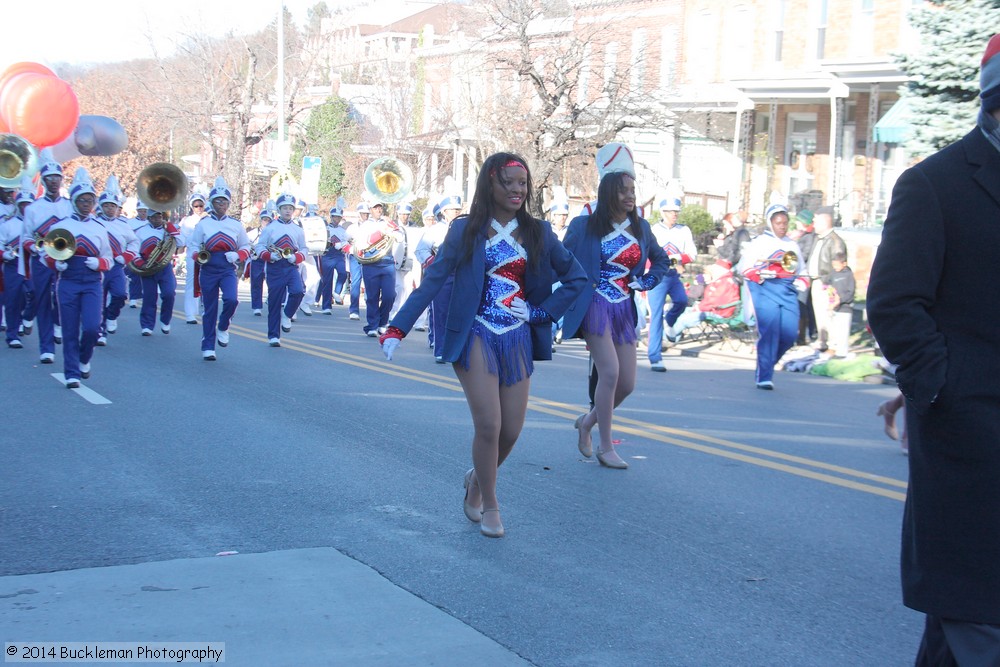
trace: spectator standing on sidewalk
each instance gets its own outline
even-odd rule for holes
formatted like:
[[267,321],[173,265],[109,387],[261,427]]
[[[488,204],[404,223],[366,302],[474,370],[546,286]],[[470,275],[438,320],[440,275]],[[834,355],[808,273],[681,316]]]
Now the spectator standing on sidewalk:
[[828,347],[830,314],[826,292],[832,271],[832,257],[838,253],[847,253],[846,243],[833,230],[833,207],[826,206],[818,208],[813,218],[813,224],[816,235],[816,240],[806,264],[811,282],[811,294],[817,334],[817,349],[824,352]]

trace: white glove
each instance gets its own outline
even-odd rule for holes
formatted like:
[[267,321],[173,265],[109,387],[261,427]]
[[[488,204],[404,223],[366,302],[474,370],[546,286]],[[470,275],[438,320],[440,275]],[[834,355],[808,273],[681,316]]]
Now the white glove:
[[337,250],[342,250],[346,244],[346,242],[337,242],[335,243],[334,244],[334,248]]
[[33,246],[33,250],[34,254],[40,257],[44,254],[44,250],[42,248],[42,244],[36,242]]
[[11,261],[17,258],[17,255],[14,250],[6,249],[3,254],[3,260]]
[[229,251],[225,253],[226,261],[232,264],[236,264],[239,260],[239,254],[233,251]]
[[399,346],[401,342],[399,339],[392,337],[386,339],[384,344],[382,346],[382,350],[387,360],[391,361],[394,352]]
[[797,280],[793,283],[797,291],[801,292],[805,292],[809,290],[809,286],[805,282],[801,280]]
[[86,267],[94,271],[99,271],[100,262],[99,258],[95,257],[87,257],[85,260]]
[[273,262],[277,262],[281,260],[282,258],[281,253],[277,251],[271,251],[270,257],[270,261]]
[[762,269],[759,271],[759,275],[762,280],[768,279],[772,279],[777,277],[776,271],[769,269]]
[[116,263],[120,265],[124,265],[126,263],[123,255],[119,255],[114,258]]
[[530,315],[527,303],[519,297],[515,297],[512,301],[510,307],[511,312],[515,317],[523,322],[528,322]]
[[60,272],[65,271],[68,267],[68,263],[61,261],[56,261],[54,264],[56,270]]
[[634,290],[638,291],[642,291],[642,286],[638,279],[633,278],[627,285]]
[[293,253],[286,258],[289,263],[293,265],[297,263],[296,255],[297,254]]

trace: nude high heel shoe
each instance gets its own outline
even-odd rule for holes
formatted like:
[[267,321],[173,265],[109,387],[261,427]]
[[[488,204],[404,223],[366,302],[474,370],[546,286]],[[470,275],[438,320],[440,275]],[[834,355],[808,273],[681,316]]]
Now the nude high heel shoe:
[[892,440],[898,440],[899,438],[897,428],[895,422],[895,412],[891,412],[888,407],[889,401],[883,401],[878,407],[876,415],[883,417],[885,422],[884,427],[885,434]]
[[464,482],[465,494],[463,501],[463,509],[465,514],[470,521],[476,523],[480,523],[482,516],[482,510],[478,507],[471,505],[469,501],[469,488],[471,485],[471,477],[474,471],[474,467],[465,474]]
[[[496,528],[489,527],[484,523],[480,523],[480,530],[482,535],[493,538],[499,538],[504,536],[505,532],[503,525],[500,522]],[[483,516],[487,513],[494,512],[499,516],[499,509],[486,509],[482,511]]]

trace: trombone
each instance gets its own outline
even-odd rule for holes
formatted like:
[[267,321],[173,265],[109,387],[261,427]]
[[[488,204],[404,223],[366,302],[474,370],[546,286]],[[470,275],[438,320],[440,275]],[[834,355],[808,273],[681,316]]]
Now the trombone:
[[796,274],[799,267],[799,259],[797,253],[790,251],[783,251],[777,258],[765,258],[759,261],[758,264],[780,264],[783,270],[790,274]]

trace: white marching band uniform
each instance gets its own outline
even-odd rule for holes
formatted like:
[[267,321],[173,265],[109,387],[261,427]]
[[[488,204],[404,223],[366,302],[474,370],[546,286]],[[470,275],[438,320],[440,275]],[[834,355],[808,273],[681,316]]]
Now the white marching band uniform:
[[197,247],[192,249],[190,241],[197,223],[207,214],[207,203],[203,195],[196,193],[189,198],[189,205],[199,199],[204,205],[201,213],[193,212],[181,219],[179,224],[180,234],[177,244],[185,246],[184,258],[185,270],[184,312],[186,322],[195,324],[200,308],[201,298],[195,296],[195,286],[194,281]]

